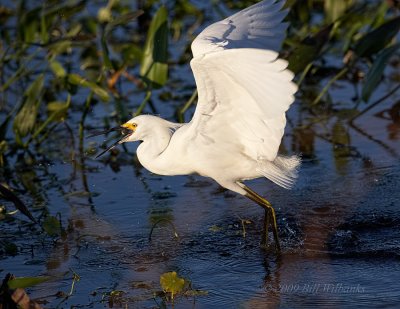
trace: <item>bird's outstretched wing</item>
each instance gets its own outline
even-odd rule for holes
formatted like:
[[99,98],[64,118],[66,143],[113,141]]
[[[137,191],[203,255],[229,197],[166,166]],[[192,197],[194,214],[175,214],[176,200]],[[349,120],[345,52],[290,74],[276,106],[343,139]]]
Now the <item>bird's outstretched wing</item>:
[[293,75],[287,68],[287,62],[278,58],[278,50],[283,40],[286,27],[282,20],[288,12],[281,11],[284,1],[265,0],[205,29],[192,44],[193,57],[191,64],[198,90],[198,101],[196,110],[192,120],[188,125],[187,132],[194,143],[218,143],[222,144],[231,142],[240,145],[241,151],[247,155],[257,160],[265,159],[271,161],[275,159],[283,134],[286,122],[285,113],[294,99],[294,94],[298,88],[292,83]]
[[287,15],[288,10],[282,10],[285,1],[265,0],[247,8],[221,21],[214,23],[203,30],[192,43],[191,47],[194,57],[196,57],[214,52],[228,49],[243,48],[255,48],[272,50],[278,52],[285,37],[285,32],[287,28],[287,23],[282,22],[283,18]]

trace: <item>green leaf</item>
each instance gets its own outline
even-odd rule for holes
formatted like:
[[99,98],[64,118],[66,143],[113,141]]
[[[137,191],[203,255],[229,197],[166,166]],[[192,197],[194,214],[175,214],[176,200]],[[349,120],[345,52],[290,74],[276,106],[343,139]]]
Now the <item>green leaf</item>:
[[51,3],[54,5],[47,5],[45,11],[46,16],[50,16],[54,15],[60,18],[67,20],[74,16],[75,14],[80,13],[85,9],[85,1],[79,0],[69,0],[65,1],[56,1]]
[[386,65],[391,57],[400,47],[400,43],[395,44],[395,45],[388,47],[380,52],[374,62],[372,66],[368,72],[364,80],[364,83],[362,91],[362,97],[363,101],[367,102],[373,92],[379,84],[385,69]]
[[100,7],[97,14],[97,18],[100,23],[106,23],[111,21],[112,17],[112,15],[111,8],[107,7]]
[[167,60],[168,58],[168,31],[167,10],[163,5],[156,13],[151,22],[145,45],[141,64],[140,73],[144,80],[152,87],[161,87],[167,82],[168,68]]
[[[0,138],[0,156],[4,155],[8,150],[8,144],[6,140],[1,140]],[[1,158],[0,157],[0,161],[1,163]],[[0,185],[1,187],[1,183]],[[1,167],[1,164],[0,165]]]
[[175,272],[169,272],[162,274],[160,277],[160,283],[162,288],[164,292],[168,292],[171,293],[171,298],[173,299],[175,294],[180,293],[183,289],[185,285],[185,280],[182,278],[178,277],[177,273]]
[[12,279],[7,282],[8,286],[11,289],[24,288],[30,287],[47,281],[51,278],[49,277],[43,276],[41,277],[21,277]]
[[9,114],[5,119],[1,125],[0,126],[0,140],[4,140],[7,132],[9,123],[11,119],[11,114]]
[[77,24],[72,24],[66,35],[66,37],[71,37],[69,38],[77,36],[82,29],[82,24],[80,23],[75,23]]
[[38,17],[41,13],[41,9],[39,8],[35,8],[30,11],[24,11],[23,14],[18,22],[18,30],[21,35],[21,36],[25,42],[30,43],[36,42],[35,41],[35,37],[39,34],[40,26],[39,21],[40,21]]
[[341,1],[335,0],[325,0],[324,3],[324,9],[326,17],[327,22],[330,23],[335,21],[340,18],[347,9],[352,5],[353,1],[354,0],[339,0]]
[[384,48],[398,33],[400,29],[400,16],[399,16],[383,24],[379,27],[363,36],[357,43],[354,48],[354,52],[361,57],[370,56],[378,52]]
[[143,11],[141,10],[137,10],[139,11],[135,11],[129,12],[117,17],[111,21],[106,25],[105,32],[105,36],[109,36],[107,35],[116,27],[120,25],[125,25],[134,20],[138,17],[143,14]]
[[130,44],[129,45],[123,46],[121,52],[122,58],[124,65],[131,66],[133,66],[137,64],[142,58],[142,49],[137,46]]
[[49,63],[51,69],[57,77],[61,78],[65,77],[67,73],[66,72],[64,68],[61,63],[54,59],[51,59]]
[[293,50],[288,59],[289,65],[289,69],[296,74],[302,71],[311,63],[317,59],[322,49],[329,40],[333,27],[332,23],[331,25],[327,26],[311,37],[309,37],[304,40]]
[[86,87],[93,91],[101,100],[105,101],[109,101],[110,97],[107,91],[100,86],[93,82],[87,80],[77,74],[72,74],[72,73],[67,75],[68,81],[70,83],[74,85],[76,85]]
[[0,184],[0,193],[3,198],[12,202],[19,211],[26,216],[31,220],[36,223],[36,221],[26,206],[19,198],[19,197],[6,187]]
[[101,44],[102,50],[103,59],[105,67],[109,70],[113,70],[117,69],[113,66],[113,63],[110,58],[110,54],[106,39],[105,30],[104,26],[102,26]]
[[52,121],[63,121],[67,116],[67,112],[69,108],[71,103],[71,98],[68,94],[68,98],[66,103],[62,102],[50,102],[47,107],[48,109],[49,117],[38,127],[36,131],[32,134],[31,139],[35,139]]
[[51,117],[51,121],[59,121],[65,118],[70,105],[70,101],[66,102],[63,102],[56,101],[48,103],[47,108],[49,116],[50,119]]
[[44,84],[44,75],[42,74],[40,75],[39,75],[35,81],[30,85],[25,93],[26,96],[30,98],[31,97],[37,97],[38,99],[38,96],[42,89]]
[[21,108],[17,114],[14,120],[13,127],[14,132],[20,137],[24,137],[30,133],[33,129],[35,125],[38,111],[40,103],[41,96],[44,83],[44,75],[39,75],[37,79],[32,83],[25,93],[24,97],[24,101]]
[[49,236],[57,236],[61,235],[61,226],[59,221],[56,217],[52,216],[47,216],[42,225],[43,228]]
[[72,45],[72,41],[70,40],[61,40],[63,41],[58,41],[49,45],[49,50],[51,53],[52,54],[56,55],[64,53],[71,49]]
[[[49,30],[47,26],[46,20],[46,16],[42,11],[41,18],[40,31],[41,36],[42,44],[47,44],[47,43],[49,39]],[[43,6],[44,9],[44,4],[42,4]]]

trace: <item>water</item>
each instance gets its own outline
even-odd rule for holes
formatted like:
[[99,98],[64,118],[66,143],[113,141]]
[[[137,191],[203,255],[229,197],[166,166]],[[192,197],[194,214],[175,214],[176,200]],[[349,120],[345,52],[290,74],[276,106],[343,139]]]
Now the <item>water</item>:
[[[192,305],[196,308],[240,307],[244,308],[291,307],[353,308],[361,305],[368,308],[385,307],[396,307],[400,296],[399,279],[400,217],[399,202],[400,166],[397,159],[379,145],[367,139],[355,139],[354,145],[365,157],[345,157],[341,163],[332,156],[332,145],[320,141],[315,159],[305,159],[297,186],[289,192],[263,180],[251,181],[252,188],[270,200],[276,207],[283,252],[279,257],[272,251],[261,249],[259,245],[263,211],[250,201],[231,192],[222,192],[213,181],[197,176],[163,177],[154,175],[132,164],[132,158],[129,154],[119,156],[127,161],[118,172],[113,171],[110,164],[88,159],[90,170],[86,175],[92,197],[81,194],[79,176],[71,185],[71,191],[66,195],[56,189],[40,189],[47,194],[48,204],[62,214],[63,223],[69,227],[67,236],[54,243],[42,237],[28,236],[20,245],[20,253],[14,257],[3,257],[1,261],[2,274],[12,271],[16,276],[39,275],[50,275],[54,280],[29,289],[30,296],[48,301],[47,307],[57,306],[62,300],[54,296],[58,291],[69,292],[72,282],[72,270],[80,276],[72,296],[62,303],[60,307],[74,306],[92,308],[109,306],[107,293],[117,290],[124,293],[114,299],[113,306],[144,307],[155,307],[161,299],[153,300],[153,292],[160,290],[159,276],[168,271],[177,271],[179,275],[191,281],[193,289],[208,293],[193,297],[178,297],[174,307],[185,308]],[[68,177],[72,166],[55,161],[45,168],[37,167],[44,174]],[[378,127],[386,122],[372,117],[366,117],[378,138],[387,133]],[[148,239],[153,224],[162,218],[173,222],[180,239],[173,238],[173,228],[163,221],[154,228],[151,243]],[[397,141],[384,140],[398,154]],[[244,238],[241,219],[247,219]],[[27,236],[23,233],[15,239]],[[136,146],[128,145],[130,151]]]
[[[260,247],[263,210],[248,199],[220,189],[214,181],[197,176],[165,177],[154,175],[140,167],[134,154],[136,144],[126,145],[127,153],[120,147],[110,155],[95,161],[89,150],[82,157],[77,151],[77,141],[70,137],[63,128],[55,130],[44,147],[45,156],[34,156],[24,163],[16,159],[10,178],[13,183],[30,183],[30,192],[19,192],[35,217],[47,208],[51,215],[59,215],[67,232],[64,237],[53,239],[44,235],[38,227],[28,224],[20,213],[16,216],[22,221],[1,222],[0,241],[10,241],[18,246],[18,255],[0,254],[0,277],[9,272],[17,276],[50,276],[52,280],[26,290],[31,297],[42,302],[46,308],[99,308],[106,307],[151,308],[163,306],[159,276],[171,270],[190,281],[195,295],[177,296],[173,308],[359,308],[397,308],[400,297],[400,194],[398,189],[400,185],[400,123],[388,117],[387,111],[399,101],[399,93],[394,95],[350,125],[337,115],[326,121],[305,112],[301,107],[302,97],[289,112],[289,122],[283,144],[283,151],[303,153],[303,161],[298,182],[293,190],[288,191],[262,179],[250,182],[249,186],[272,202],[277,213],[282,250],[280,255]],[[158,114],[172,119],[176,108],[184,101],[181,97],[190,95],[194,85],[189,67],[175,66],[171,73],[174,82],[153,95]],[[88,116],[87,128],[100,128],[113,110],[112,106],[98,104]],[[351,106],[352,84],[342,81],[330,94],[337,99],[344,102],[342,108]],[[157,98],[164,90],[175,94],[179,97],[169,105]],[[79,110],[68,118],[75,133],[80,117]],[[132,101],[126,103],[127,109],[133,110],[142,99],[133,94]],[[102,139],[85,140],[85,148],[98,147]],[[66,299],[62,297],[71,291],[74,272],[78,277],[71,296]],[[386,85],[380,87],[375,99],[388,92]],[[331,139],[341,142],[344,146],[334,146]],[[174,227],[180,237],[174,238]],[[176,48],[185,45],[177,41]]]

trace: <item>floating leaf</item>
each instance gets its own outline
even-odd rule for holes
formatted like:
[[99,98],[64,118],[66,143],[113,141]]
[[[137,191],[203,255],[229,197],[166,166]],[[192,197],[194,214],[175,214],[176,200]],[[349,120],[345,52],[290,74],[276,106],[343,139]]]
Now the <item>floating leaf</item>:
[[93,91],[96,95],[100,97],[101,100],[105,101],[109,101],[110,98],[108,92],[100,86],[93,82],[87,80],[77,74],[69,74],[67,75],[68,79],[68,82],[74,85],[76,85],[86,87]]
[[142,60],[141,64],[140,73],[144,80],[149,83],[149,86],[155,87],[159,87],[165,84],[167,80],[168,68],[167,62],[168,56],[168,33],[167,10],[163,5],[156,13],[151,22],[147,36]]
[[47,281],[51,278],[50,277],[42,276],[40,277],[21,277],[12,279],[7,282],[8,286],[11,289],[24,288],[30,287]]
[[215,225],[213,225],[207,229],[212,232],[221,232],[219,231],[223,230],[223,228],[219,226]]
[[171,298],[173,299],[175,294],[182,292],[183,289],[185,285],[185,280],[182,278],[178,277],[177,273],[175,272],[169,272],[162,274],[160,277],[160,283],[163,290],[165,292],[171,293]]
[[52,216],[47,216],[42,225],[43,228],[49,236],[57,236],[61,234],[61,225],[59,221],[56,217]]
[[361,57],[370,56],[378,52],[384,48],[398,33],[400,29],[400,16],[399,16],[383,24],[379,27],[363,36],[357,43],[354,48],[354,52]]
[[362,99],[366,102],[368,101],[371,95],[380,82],[386,65],[391,57],[400,47],[400,43],[398,43],[385,49],[380,52],[374,62],[372,66],[368,72],[365,78],[363,87],[362,92]]

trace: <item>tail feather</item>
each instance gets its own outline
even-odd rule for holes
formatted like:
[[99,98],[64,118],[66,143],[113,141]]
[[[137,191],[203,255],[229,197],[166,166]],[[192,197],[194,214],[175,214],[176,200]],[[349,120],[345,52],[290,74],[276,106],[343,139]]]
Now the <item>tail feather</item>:
[[298,167],[300,166],[301,160],[299,156],[294,155],[289,157],[283,156],[279,156],[273,161],[261,161],[258,170],[267,178],[282,187],[286,189],[291,189],[298,175]]

